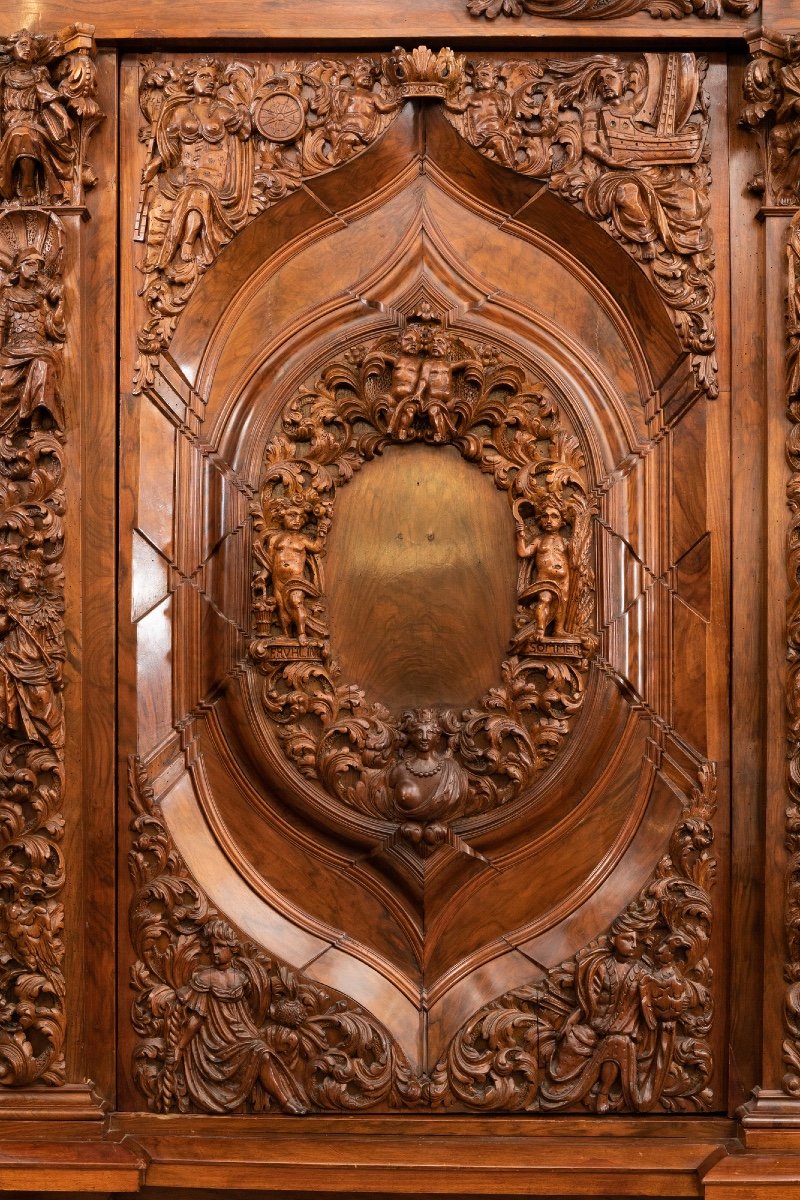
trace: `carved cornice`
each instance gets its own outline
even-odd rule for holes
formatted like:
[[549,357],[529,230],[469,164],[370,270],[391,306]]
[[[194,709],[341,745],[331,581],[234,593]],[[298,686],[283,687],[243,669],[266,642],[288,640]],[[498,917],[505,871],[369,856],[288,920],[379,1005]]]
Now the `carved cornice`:
[[460,1030],[430,1075],[415,1075],[397,1046],[377,1021],[350,1001],[332,995],[233,931],[191,876],[172,842],[141,761],[131,758],[129,772],[133,843],[128,859],[135,890],[129,913],[131,937],[138,956],[131,973],[133,1026],[139,1038],[132,1074],[151,1110],[224,1114],[277,1108],[294,1114],[313,1110],[426,1109],[545,1112],[578,1108],[599,1111],[695,1111],[710,1107],[713,1060],[708,1039],[712,1023],[711,972],[706,956],[711,934],[712,845],[716,782],[713,764],[704,764],[652,879],[603,934],[558,967],[479,1010]]
[[689,53],[634,56],[598,55],[571,61],[541,58],[495,63],[419,48],[373,59],[272,64],[196,60],[182,65],[144,63],[139,103],[146,120],[143,137],[149,146],[135,236],[145,245],[139,268],[144,276],[142,294],[148,315],[139,334],[135,391],[153,387],[158,356],[170,345],[178,320],[200,278],[224,246],[248,222],[315,175],[350,160],[379,138],[409,97],[442,103],[449,122],[475,149],[501,166],[546,182],[551,189],[602,225],[640,265],[667,307],[691,360],[699,389],[716,396],[713,254],[709,223],[708,112],[703,87],[706,63]]
[[764,197],[764,203],[769,206],[794,207],[800,205],[800,170],[797,165],[800,152],[800,38],[795,35],[775,34],[758,40],[753,46],[753,55],[747,67],[744,84],[745,104],[741,120],[745,126],[765,129],[764,168],[748,183],[751,191]]
[[61,848],[65,727],[62,695],[62,666],[66,656],[64,633],[63,520],[66,499],[63,485],[64,419],[60,357],[66,334],[62,295],[63,226],[54,213],[28,207],[0,211],[0,586],[0,974],[0,1084],[64,1083],[63,1049],[65,1018],[62,929],[64,869]]
[[703,18],[720,18],[724,12],[744,17],[750,16],[760,8],[760,0],[467,0],[467,10],[473,16],[493,20],[499,17],[520,18],[524,15],[550,18],[584,20],[607,20],[627,17],[643,11],[656,19],[681,18],[694,15]]

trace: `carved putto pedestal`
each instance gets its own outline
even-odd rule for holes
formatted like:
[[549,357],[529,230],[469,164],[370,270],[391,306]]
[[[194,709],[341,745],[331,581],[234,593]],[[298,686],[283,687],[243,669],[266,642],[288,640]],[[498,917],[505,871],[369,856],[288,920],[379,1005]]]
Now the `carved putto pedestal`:
[[[588,660],[598,642],[593,627],[592,509],[578,440],[562,425],[558,406],[549,391],[489,345],[475,346],[447,328],[427,309],[411,317],[400,332],[354,347],[286,405],[278,428],[266,448],[259,503],[253,508],[252,661],[263,675],[263,707],[290,761],[345,805],[392,822],[421,854],[445,842],[450,821],[509,801],[552,759],[582,704]],[[322,565],[337,492],[360,466],[390,446],[415,442],[454,447],[505,491],[516,524],[519,561],[516,631],[506,659],[497,666],[497,684],[473,710],[392,713],[364,696],[356,680],[342,682],[329,641]]]

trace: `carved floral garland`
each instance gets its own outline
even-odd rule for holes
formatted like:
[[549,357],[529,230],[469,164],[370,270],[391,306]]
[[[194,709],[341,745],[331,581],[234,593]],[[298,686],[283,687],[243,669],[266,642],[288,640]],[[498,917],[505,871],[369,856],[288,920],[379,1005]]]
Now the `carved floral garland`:
[[[410,321],[403,332],[351,350],[285,406],[278,431],[266,447],[259,502],[253,508],[253,629],[250,656],[264,676],[263,705],[291,762],[349,808],[400,823],[404,835],[424,849],[444,840],[449,819],[497,807],[515,796],[552,760],[582,705],[589,657],[596,647],[592,553],[592,507],[587,495],[583,456],[576,438],[565,428],[551,393],[488,345],[473,346],[424,315]],[[520,561],[516,630],[508,656],[499,667],[499,682],[474,710],[400,714],[368,701],[352,681],[341,682],[330,652],[321,565],[337,487],[388,446],[414,440],[452,445],[505,491],[515,520]],[[404,771],[418,778],[438,775],[440,783],[415,805],[398,802]],[[418,749],[420,720],[445,747],[445,753]],[[406,780],[416,794],[427,789]]]
[[604,226],[644,270],[667,307],[692,362],[698,386],[710,396],[717,395],[712,234],[709,227],[708,110],[703,85],[707,62],[687,53],[638,56],[596,55],[576,60],[534,58],[509,62],[469,61],[445,48],[436,54],[420,47],[375,59],[273,64],[194,60],[180,67],[146,61],[140,86],[140,106],[147,123],[141,135],[149,147],[135,236],[146,244],[139,267],[144,277],[141,293],[148,315],[139,334],[135,391],[154,386],[156,367],[200,278],[224,246],[247,223],[314,176],[349,161],[379,138],[409,98],[438,100],[457,132],[482,154],[506,168],[538,179]]
[[[706,955],[711,929],[712,841],[715,783],[714,766],[705,763],[654,877],[601,937],[533,985],[517,989],[481,1009],[462,1028],[429,1076],[416,1076],[394,1042],[374,1018],[346,999],[336,998],[237,934],[223,919],[190,876],[165,826],[141,761],[130,760],[133,845],[128,859],[136,891],[130,911],[131,936],[138,956],[131,973],[133,1027],[141,1040],[134,1054],[133,1075],[151,1110],[220,1113],[281,1109],[285,1111],[443,1108],[494,1111],[552,1111],[582,1107],[599,1111],[687,1111],[710,1107],[713,1063],[708,1037],[712,1021],[711,974]],[[206,1037],[203,1024],[210,1019],[213,1031]]]
[[744,17],[752,15],[760,6],[760,0],[467,0],[467,9],[471,15],[492,20],[500,16],[518,18],[525,14],[540,17],[583,20],[623,18],[639,12],[648,12],[652,17],[661,19],[678,18],[694,14],[700,17],[720,18],[724,11]]

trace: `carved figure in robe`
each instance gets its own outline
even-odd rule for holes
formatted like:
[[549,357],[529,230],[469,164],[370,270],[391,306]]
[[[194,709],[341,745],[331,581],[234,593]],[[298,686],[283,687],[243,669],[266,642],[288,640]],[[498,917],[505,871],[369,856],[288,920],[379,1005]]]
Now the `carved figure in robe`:
[[325,126],[331,149],[330,157],[336,163],[344,162],[375,139],[380,131],[380,116],[395,111],[399,103],[398,97],[373,89],[380,70],[376,64],[365,58],[357,58],[353,66],[351,74],[352,86],[341,84],[333,89],[330,112]]
[[500,86],[500,74],[496,65],[488,60],[480,60],[473,66],[471,80],[473,91],[465,94],[458,100],[452,99],[446,100],[447,108],[456,113],[463,113],[467,129],[467,138],[470,143],[504,166],[512,167],[515,161],[514,130],[514,107],[510,94]]
[[[229,1113],[243,1108],[257,1083],[289,1114],[298,1115],[308,1111],[309,1102],[304,1089],[269,1043],[267,1032],[256,1023],[251,1003],[256,981],[244,960],[236,958],[237,939],[233,930],[223,921],[213,920],[203,930],[210,946],[213,965],[198,968],[178,994],[177,1020],[170,1023],[180,1029],[166,1053],[165,1072],[173,1075],[180,1063],[188,1093],[197,1106],[209,1113]],[[269,987],[268,980],[261,978],[259,984]]]
[[41,569],[28,562],[18,564],[12,578],[13,588],[0,602],[0,724],[17,736],[58,749],[64,745],[62,685],[62,665],[65,658],[61,618],[46,590]]
[[0,46],[11,61],[0,77],[0,198],[35,204],[41,188],[42,199],[58,203],[63,198],[65,181],[71,178],[77,153],[72,121],[58,91],[53,88],[47,67],[40,61],[46,51],[41,38],[36,38],[25,28]]
[[389,771],[386,778],[387,790],[394,816],[400,820],[403,833],[414,843],[438,844],[446,838],[446,822],[460,813],[467,798],[469,781],[466,772],[458,762],[441,744],[444,733],[439,715],[433,708],[406,711],[401,718],[399,727],[406,740],[406,750],[403,756]]
[[143,170],[143,185],[157,180],[157,193],[148,212],[147,251],[141,269],[147,273],[161,268],[176,282],[189,283],[199,269],[207,267],[246,220],[252,185],[253,153],[250,141],[251,121],[248,109],[221,96],[221,65],[214,59],[203,59],[185,68],[183,89],[165,101],[156,122],[155,152]]
[[524,563],[520,575],[519,603],[533,600],[532,611],[533,635],[541,639],[548,635],[558,638],[570,637],[566,622],[571,576],[571,557],[569,540],[561,533],[566,523],[561,501],[554,495],[546,494],[538,503],[536,510],[537,533],[529,538],[523,521],[518,516],[516,544],[517,552]]
[[279,512],[283,528],[269,531],[265,538],[263,558],[272,586],[277,613],[283,634],[287,637],[296,637],[300,644],[308,643],[308,630],[323,636],[325,630],[323,624],[309,612],[309,600],[318,600],[322,594],[321,571],[317,556],[324,553],[326,535],[331,523],[327,517],[320,518],[317,525],[317,534],[314,538],[303,532],[307,519],[305,507],[289,503]]
[[61,284],[47,276],[44,257],[32,246],[16,254],[6,285],[0,293],[0,429],[16,418],[30,418],[39,409],[49,412],[58,428],[64,428],[63,403],[59,385],[60,368],[56,347],[66,338]]
[[[554,1108],[585,1100],[594,1088],[596,1112],[604,1113],[621,1104],[636,1111],[646,1111],[655,1105],[664,1086],[673,1057],[676,1016],[686,1008],[685,992],[668,1004],[665,997],[675,982],[664,977],[657,983],[653,966],[643,958],[639,941],[649,930],[645,921],[625,913],[613,923],[608,940],[577,956],[575,985],[579,1006],[562,1025],[539,1092],[543,1109]],[[658,969],[663,973],[667,969],[664,963]]]

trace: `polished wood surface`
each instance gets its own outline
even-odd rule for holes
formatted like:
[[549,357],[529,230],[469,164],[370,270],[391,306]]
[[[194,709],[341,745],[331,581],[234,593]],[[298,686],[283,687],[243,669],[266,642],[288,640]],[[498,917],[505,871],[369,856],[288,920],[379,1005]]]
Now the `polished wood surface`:
[[[266,28],[240,7],[191,16],[178,5],[38,12],[35,38],[10,37],[0,69],[0,394],[8,412],[0,468],[20,511],[3,525],[0,733],[7,760],[29,756],[5,805],[0,1036],[0,1191],[14,1195],[536,1195],[790,1196],[799,1186],[795,789],[785,767],[786,702],[794,715],[795,630],[781,603],[797,564],[783,496],[798,462],[782,409],[797,407],[797,84],[796,15],[783,0],[678,6],[615,0],[602,12],[580,0],[307,7],[276,0]],[[29,440],[45,467],[34,485],[13,459]]]

